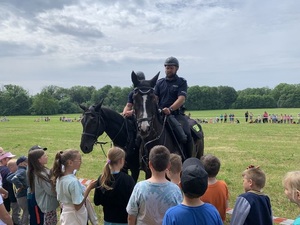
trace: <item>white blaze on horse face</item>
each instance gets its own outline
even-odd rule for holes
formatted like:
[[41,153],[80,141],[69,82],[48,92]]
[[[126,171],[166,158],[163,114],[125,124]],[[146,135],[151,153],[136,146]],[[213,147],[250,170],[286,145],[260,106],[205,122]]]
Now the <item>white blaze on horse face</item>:
[[142,118],[147,120],[143,121],[142,121],[141,125],[141,129],[143,132],[147,132],[148,129],[150,125],[147,119],[148,117],[146,110],[146,105],[147,95],[144,95],[142,96],[143,100],[143,116]]

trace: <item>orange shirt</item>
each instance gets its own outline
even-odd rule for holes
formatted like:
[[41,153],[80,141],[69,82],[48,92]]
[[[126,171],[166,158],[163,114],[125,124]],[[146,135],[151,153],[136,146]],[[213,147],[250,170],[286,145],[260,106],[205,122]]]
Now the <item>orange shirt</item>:
[[219,212],[221,217],[224,222],[226,218],[226,207],[227,201],[229,198],[229,194],[227,184],[226,185],[225,181],[219,180],[216,183],[208,185],[208,187],[204,195],[200,197],[201,200],[206,203],[209,203],[215,206]]

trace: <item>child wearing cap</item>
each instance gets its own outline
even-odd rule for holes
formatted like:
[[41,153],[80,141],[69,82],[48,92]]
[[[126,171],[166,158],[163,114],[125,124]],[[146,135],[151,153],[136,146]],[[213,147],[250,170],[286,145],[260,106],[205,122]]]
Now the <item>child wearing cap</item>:
[[12,183],[8,182],[6,178],[10,172],[9,167],[8,169],[7,165],[9,161],[10,160],[16,156],[11,153],[12,152],[5,152],[1,146],[0,149],[0,173],[2,177],[2,185],[4,189],[8,191],[8,198],[7,198],[3,200],[5,208],[9,212],[10,212],[12,208],[12,214],[14,223],[18,223],[18,218],[15,216],[19,214],[20,209],[17,203],[17,200],[15,196]]
[[[284,192],[288,199],[293,203],[295,203],[300,209],[300,171],[291,171],[287,173],[286,174],[283,179],[282,183],[284,187]],[[300,215],[298,215],[298,216],[294,221],[293,225],[300,225]]]
[[7,181],[15,185],[16,189],[16,196],[18,204],[22,210],[23,211],[21,220],[21,224],[24,225],[28,225],[29,223],[29,216],[27,202],[27,187],[28,189],[27,182],[27,176],[26,172],[27,164],[27,157],[23,156],[22,156],[17,159],[16,163],[18,167],[17,171],[16,172],[11,174],[7,176]]
[[146,180],[138,182],[135,186],[128,203],[126,209],[128,213],[128,225],[142,224],[146,224],[151,225],[161,224],[164,215],[167,209],[178,204],[182,201],[182,195],[180,190],[178,186],[171,182],[166,179],[166,171],[170,166],[170,153],[166,146],[158,145],[153,147],[150,151],[149,158],[149,166],[152,174],[150,178]]
[[265,173],[258,167],[251,165],[242,173],[243,181],[243,185],[245,193],[239,195],[236,201],[230,223],[232,225],[242,225],[246,224],[265,225],[272,225],[273,221],[271,205],[269,197],[262,192],[265,185],[266,179]]
[[179,184],[182,190],[184,197],[182,203],[167,210],[163,219],[163,225],[223,225],[220,215],[216,208],[211,204],[202,202],[200,198],[205,192],[207,188],[208,182],[208,176],[202,165],[200,160],[196,158],[189,158],[184,161],[182,168],[181,180]]
[[202,156],[200,160],[203,164],[204,168],[208,174],[208,187],[204,195],[200,197],[203,202],[205,202],[210,203],[216,207],[219,212],[222,219],[224,222],[226,219],[226,210],[228,206],[229,193],[227,185],[224,180],[218,180],[216,177],[219,172],[221,164],[219,159],[217,157],[210,154],[209,154]]

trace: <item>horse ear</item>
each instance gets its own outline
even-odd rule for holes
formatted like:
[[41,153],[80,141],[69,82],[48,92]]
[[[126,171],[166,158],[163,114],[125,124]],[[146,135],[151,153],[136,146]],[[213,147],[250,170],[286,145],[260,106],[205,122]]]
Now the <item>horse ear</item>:
[[101,99],[99,103],[95,106],[95,111],[99,111],[99,110],[101,107],[103,103],[104,99]]
[[159,76],[160,72],[159,72],[151,79],[150,83],[151,81],[151,87],[154,87],[155,86]]
[[79,106],[82,110],[86,111],[88,108],[85,106],[81,104],[79,104]]
[[132,71],[131,75],[131,79],[135,88],[136,87],[140,84],[140,82],[137,77],[136,73],[133,71]]

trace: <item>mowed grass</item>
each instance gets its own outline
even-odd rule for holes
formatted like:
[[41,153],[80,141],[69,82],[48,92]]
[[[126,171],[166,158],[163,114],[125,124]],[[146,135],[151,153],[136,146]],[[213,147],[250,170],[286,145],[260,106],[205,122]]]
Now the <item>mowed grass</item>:
[[[250,124],[245,122],[244,117],[245,110],[216,110],[212,111],[191,111],[191,118],[212,119],[218,116],[222,113],[234,113],[239,119],[241,123],[210,123],[202,124],[205,136],[205,153],[215,154],[222,161],[221,170],[217,178],[225,180],[228,185],[230,193],[230,207],[233,207],[236,197],[243,192],[241,172],[250,164],[259,165],[266,174],[267,181],[264,192],[270,196],[274,216],[294,219],[299,213],[297,206],[289,202],[284,195],[282,184],[282,178],[287,171],[296,170],[300,170],[299,164],[300,156],[299,146],[300,142],[300,124]],[[16,117],[8,117],[10,122],[0,122],[0,144],[6,151],[10,151],[18,156],[27,155],[29,149],[32,145],[37,144],[48,147],[48,167],[52,166],[55,155],[58,151],[70,148],[79,149],[82,127],[80,122],[59,122],[59,116],[51,116],[51,122],[32,122],[39,116],[18,116]],[[79,178],[96,179],[101,174],[103,165],[106,160],[100,146],[96,145],[92,153],[88,154],[83,154],[83,163],[78,174]],[[297,120],[297,114],[300,113],[300,109],[266,109],[267,113],[284,114],[292,114],[295,120]],[[265,109],[253,109],[248,111],[253,113],[255,119],[258,115],[262,115]],[[98,140],[110,141],[108,137],[104,134]],[[102,218],[101,207],[95,207],[101,219]],[[108,144],[103,146],[105,152],[111,146]],[[78,115],[64,115],[73,118],[80,116]],[[144,180],[144,174],[142,173],[139,178]]]

